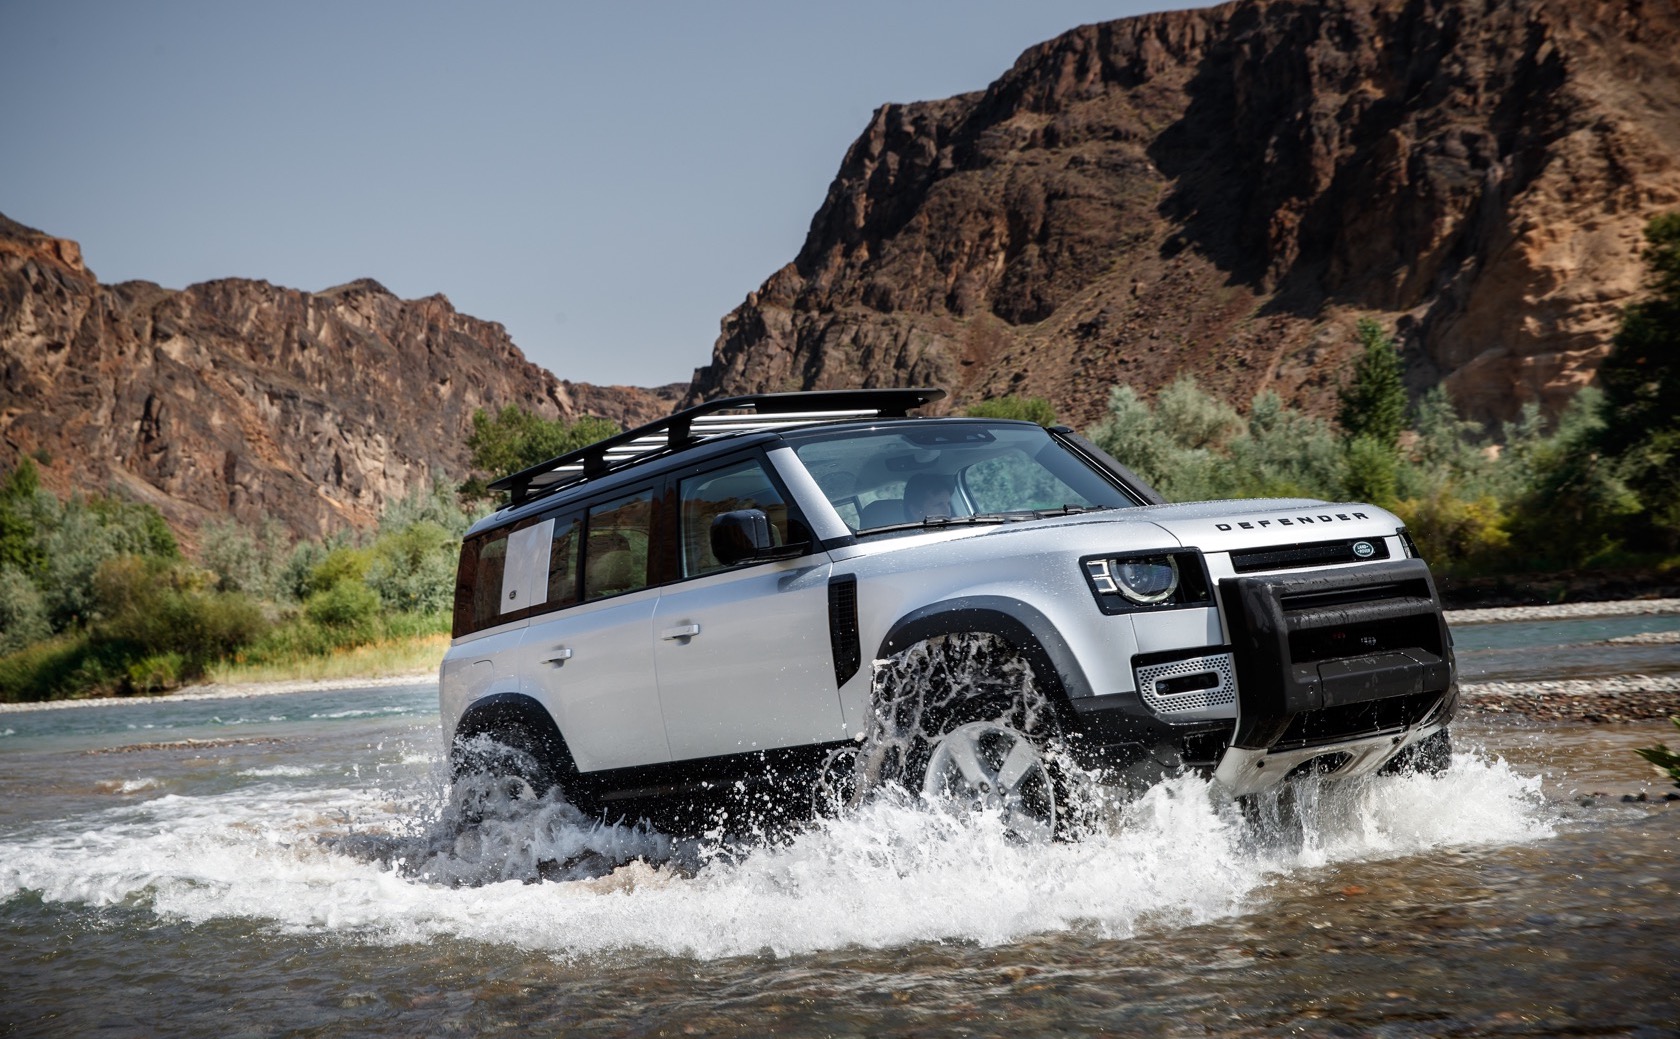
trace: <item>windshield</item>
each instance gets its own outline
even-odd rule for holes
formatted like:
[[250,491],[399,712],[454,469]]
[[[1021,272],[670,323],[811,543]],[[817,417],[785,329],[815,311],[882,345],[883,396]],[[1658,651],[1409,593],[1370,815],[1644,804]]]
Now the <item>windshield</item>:
[[844,521],[854,532],[947,519],[1133,506],[1136,502],[1038,426],[950,421],[813,436],[795,443],[794,450]]

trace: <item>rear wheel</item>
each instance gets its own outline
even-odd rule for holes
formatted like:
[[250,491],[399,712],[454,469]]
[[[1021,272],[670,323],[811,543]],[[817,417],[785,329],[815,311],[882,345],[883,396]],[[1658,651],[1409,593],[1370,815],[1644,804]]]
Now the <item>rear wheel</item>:
[[454,798],[468,822],[505,809],[493,807],[511,802],[539,800],[561,785],[556,769],[542,752],[540,742],[524,730],[515,728],[456,737],[451,752],[451,770]]

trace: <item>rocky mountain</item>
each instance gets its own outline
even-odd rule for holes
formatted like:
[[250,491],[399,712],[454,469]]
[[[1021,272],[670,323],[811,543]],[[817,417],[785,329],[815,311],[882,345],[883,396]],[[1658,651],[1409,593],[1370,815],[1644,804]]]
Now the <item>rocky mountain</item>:
[[1621,307],[1640,290],[1639,234],[1650,216],[1680,205],[1680,9],[1672,0],[1240,0],[1220,6],[1085,26],[1030,49],[988,89],[944,100],[883,106],[847,153],[800,253],[725,318],[709,367],[698,370],[688,401],[761,390],[915,384],[946,385],[955,405],[1005,393],[1045,396],[1077,426],[1098,418],[1111,384],[1154,390],[1184,371],[1241,405],[1264,387],[1316,412],[1329,411],[1358,317],[1372,315],[1398,331],[1414,390],[1444,382],[1464,411],[1481,419],[1509,418],[1529,399],[1555,410],[1595,374]]
[[231,278],[172,291],[144,281],[104,286],[84,264],[78,246],[0,217],[0,466],[10,467],[25,453],[42,460],[43,482],[57,492],[110,490],[156,505],[178,530],[190,532],[206,519],[230,515],[249,522],[273,515],[300,537],[373,524],[386,502],[467,473],[466,439],[474,409],[518,404],[549,418],[594,414],[623,423],[641,423],[669,412],[683,389],[680,384],[660,391],[565,382],[526,360],[499,324],[460,314],[443,295],[404,301],[369,279],[313,293]]

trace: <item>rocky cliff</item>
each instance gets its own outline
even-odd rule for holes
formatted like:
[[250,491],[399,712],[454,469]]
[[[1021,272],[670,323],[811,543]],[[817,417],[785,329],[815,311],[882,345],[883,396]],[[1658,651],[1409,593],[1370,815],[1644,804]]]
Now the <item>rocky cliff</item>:
[[1076,425],[1096,418],[1113,383],[1153,390],[1183,371],[1240,404],[1264,387],[1314,411],[1328,411],[1358,316],[1372,315],[1398,329],[1414,390],[1443,381],[1471,416],[1508,419],[1528,399],[1556,409],[1596,372],[1620,308],[1640,288],[1639,235],[1649,216],[1680,205],[1680,9],[1670,0],[1242,0],[1217,7],[1085,26],[1029,50],[987,90],[936,102],[885,105],[847,153],[799,255],[724,319],[710,365],[698,371],[688,401],[735,393],[858,385],[938,384],[952,389],[955,405],[1008,392],[1047,397]]
[[10,467],[25,453],[43,459],[43,481],[58,493],[110,490],[157,505],[177,528],[189,532],[206,519],[230,515],[249,522],[273,515],[299,536],[372,525],[384,505],[441,479],[460,480],[467,471],[466,437],[474,410],[516,403],[549,418],[594,414],[629,424],[668,413],[683,387],[658,391],[563,382],[525,359],[500,325],[460,314],[443,295],[403,301],[369,279],[310,294],[249,280],[217,280],[175,291],[142,281],[103,286],[84,265],[78,245],[0,218],[0,466]]

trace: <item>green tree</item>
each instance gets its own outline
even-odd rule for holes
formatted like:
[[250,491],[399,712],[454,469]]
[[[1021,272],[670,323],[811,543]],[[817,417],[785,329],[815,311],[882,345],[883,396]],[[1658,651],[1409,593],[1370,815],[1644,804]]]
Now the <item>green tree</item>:
[[1618,548],[1628,519],[1639,510],[1639,501],[1621,479],[1616,464],[1597,449],[1603,430],[1603,395],[1595,386],[1582,389],[1559,418],[1556,430],[1550,437],[1535,438],[1523,446],[1521,457],[1513,461],[1524,468],[1527,481],[1512,503],[1510,531],[1514,543],[1525,547],[1527,563],[1572,567],[1588,564]]
[[1365,317],[1357,323],[1357,334],[1364,350],[1355,364],[1351,381],[1340,391],[1337,421],[1350,441],[1368,437],[1391,451],[1397,447],[1400,435],[1406,427],[1407,401],[1399,355],[1394,343],[1377,322]]
[[[466,441],[474,468],[495,478],[508,475],[619,433],[619,427],[610,421],[592,416],[582,416],[574,422],[545,419],[517,405],[507,405],[493,416],[481,409],[475,411],[472,421],[473,428]],[[486,481],[476,476],[461,486],[462,497],[479,498],[488,496]]]
[[0,482],[0,566],[10,566],[27,575],[36,576],[43,572],[44,552],[39,536],[44,518],[44,511],[38,473],[34,460],[26,456]]
[[1629,488],[1639,497],[1645,513],[1638,532],[1642,539],[1672,551],[1680,543],[1680,211],[1655,217],[1644,230],[1647,246],[1644,256],[1652,296],[1625,309],[1609,355],[1597,375],[1604,392],[1603,427],[1595,439],[1597,448],[1615,458]]
[[1058,424],[1053,406],[1046,399],[1037,397],[1027,398],[1010,395],[982,401],[968,407],[965,412],[968,417],[1009,419],[1030,421],[1046,427]]

